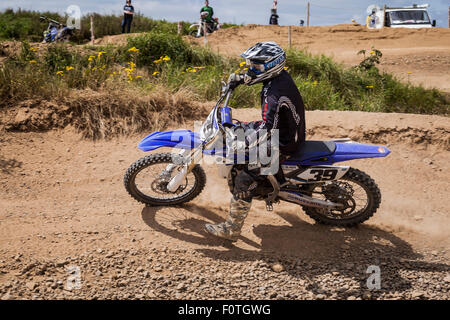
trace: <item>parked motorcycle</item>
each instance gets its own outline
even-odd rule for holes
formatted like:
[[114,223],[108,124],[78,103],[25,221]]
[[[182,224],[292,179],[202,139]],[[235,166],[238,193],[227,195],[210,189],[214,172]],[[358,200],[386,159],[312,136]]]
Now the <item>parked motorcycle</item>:
[[69,27],[56,21],[42,15],[40,18],[41,21],[48,21],[48,27],[44,34],[44,38],[43,43],[58,42],[62,41],[67,42],[69,41],[74,32],[74,27]]
[[207,12],[203,12],[201,15],[199,22],[193,24],[188,28],[193,30],[190,30],[189,35],[190,35],[196,38],[202,37],[204,36],[204,32],[205,24],[206,23],[207,34],[210,34],[220,29],[220,24],[218,18],[214,18],[214,22],[212,23],[208,23],[204,22],[204,20],[208,14]]
[[[390,155],[390,150],[384,146],[354,143],[347,138],[329,141],[306,141],[294,156],[281,163],[286,182],[281,184],[273,175],[267,175],[262,185],[258,186],[255,200],[264,200],[269,211],[274,203],[289,202],[301,206],[304,212],[319,223],[340,226],[353,226],[368,220],[377,210],[381,201],[381,194],[377,185],[371,177],[362,171],[348,166],[338,166],[334,163],[356,159],[384,157]],[[145,152],[164,147],[180,149],[178,153],[160,153],[147,155],[134,163],[128,168],[124,177],[125,188],[134,199],[149,206],[176,206],[192,200],[202,192],[206,183],[206,175],[197,160],[204,156],[216,157],[214,163],[218,165],[220,175],[227,180],[230,190],[233,190],[237,173],[244,165],[227,160],[227,145],[217,148],[218,141],[233,134],[233,130],[241,124],[232,118],[232,110],[227,106],[233,91],[229,84],[223,83],[221,96],[199,131],[181,130],[152,133],[140,142],[138,148]]]

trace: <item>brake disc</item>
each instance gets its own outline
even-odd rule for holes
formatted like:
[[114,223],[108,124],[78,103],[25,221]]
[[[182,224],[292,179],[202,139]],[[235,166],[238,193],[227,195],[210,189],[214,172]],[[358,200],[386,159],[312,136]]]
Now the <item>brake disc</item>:
[[356,207],[356,203],[353,197],[354,191],[353,187],[349,183],[340,181],[336,181],[322,187],[322,192],[326,199],[332,202],[337,203],[342,205],[342,208],[338,209],[334,209],[331,211],[337,211],[343,214],[349,214],[354,211],[355,207]]

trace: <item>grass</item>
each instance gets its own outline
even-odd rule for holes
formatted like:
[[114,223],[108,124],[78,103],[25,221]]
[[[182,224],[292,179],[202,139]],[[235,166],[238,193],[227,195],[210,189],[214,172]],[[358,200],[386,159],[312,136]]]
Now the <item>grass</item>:
[[[177,121],[185,115],[189,118],[200,117],[187,106],[196,102],[217,101],[222,80],[226,80],[230,73],[244,71],[239,65],[240,60],[224,58],[204,48],[185,42],[180,36],[160,31],[153,31],[129,39],[127,45],[98,47],[57,44],[34,48],[24,41],[20,51],[10,55],[0,68],[0,109],[6,109],[28,99],[60,102],[71,107],[77,127],[89,137],[96,138],[124,132],[147,131],[156,126],[154,120],[160,111],[168,115],[159,125],[167,125],[170,119]],[[290,50],[287,54],[287,68],[299,88],[308,110],[348,110],[449,115],[449,103],[441,92],[435,89],[427,89],[397,80],[394,76],[379,71],[375,66],[346,68],[325,56],[316,56],[302,51]],[[239,86],[230,102],[233,107],[260,107],[259,95],[260,85],[250,86]],[[98,95],[111,99],[81,99],[83,91],[91,92],[90,97]],[[178,107],[183,113],[177,113]]]

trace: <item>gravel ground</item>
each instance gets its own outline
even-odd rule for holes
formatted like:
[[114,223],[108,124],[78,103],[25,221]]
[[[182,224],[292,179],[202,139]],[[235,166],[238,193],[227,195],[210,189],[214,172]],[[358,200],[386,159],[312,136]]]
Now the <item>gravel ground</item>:
[[[55,261],[47,260],[30,260],[18,255],[0,263],[0,273],[14,275],[13,280],[4,282],[0,285],[0,295],[2,299],[198,299],[345,299],[350,300],[373,299],[432,299],[445,300],[450,298],[450,285],[449,266],[435,256],[431,256],[429,261],[417,260],[399,259],[386,252],[378,262],[381,269],[381,289],[367,289],[367,280],[370,274],[366,273],[368,265],[373,263],[370,258],[372,252],[366,249],[346,255],[348,262],[319,263],[288,256],[280,256],[275,253],[240,254],[236,247],[225,253],[212,252],[208,250],[172,250],[167,248],[142,250],[118,250],[106,251],[98,248],[75,257],[69,257]],[[77,271],[73,267],[79,268],[80,284],[75,281]],[[76,273],[70,274],[71,267]]]

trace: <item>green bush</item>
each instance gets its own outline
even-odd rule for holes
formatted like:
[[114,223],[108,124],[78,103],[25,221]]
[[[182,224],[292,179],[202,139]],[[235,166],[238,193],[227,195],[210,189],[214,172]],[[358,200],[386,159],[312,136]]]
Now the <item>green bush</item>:
[[[34,96],[47,98],[60,95],[68,90],[89,88],[97,90],[110,86],[112,88],[139,87],[143,92],[150,91],[157,87],[164,87],[171,91],[188,90],[199,100],[213,101],[218,98],[222,80],[226,80],[231,73],[237,71],[239,60],[222,57],[204,48],[187,43],[179,36],[158,31],[153,31],[129,38],[127,44],[120,46],[95,46],[73,47],[62,44],[55,44],[36,49],[24,41],[20,53],[10,57],[0,68],[0,106],[8,106],[11,102],[30,98]],[[308,110],[346,110],[440,114],[449,114],[449,103],[441,92],[402,82],[388,73],[380,73],[376,66],[368,68],[346,68],[325,56],[316,56],[300,51],[291,50],[287,52],[288,70],[298,87]],[[234,107],[256,107],[260,105],[259,91],[262,85],[248,86],[242,85],[236,90],[230,103]]]

